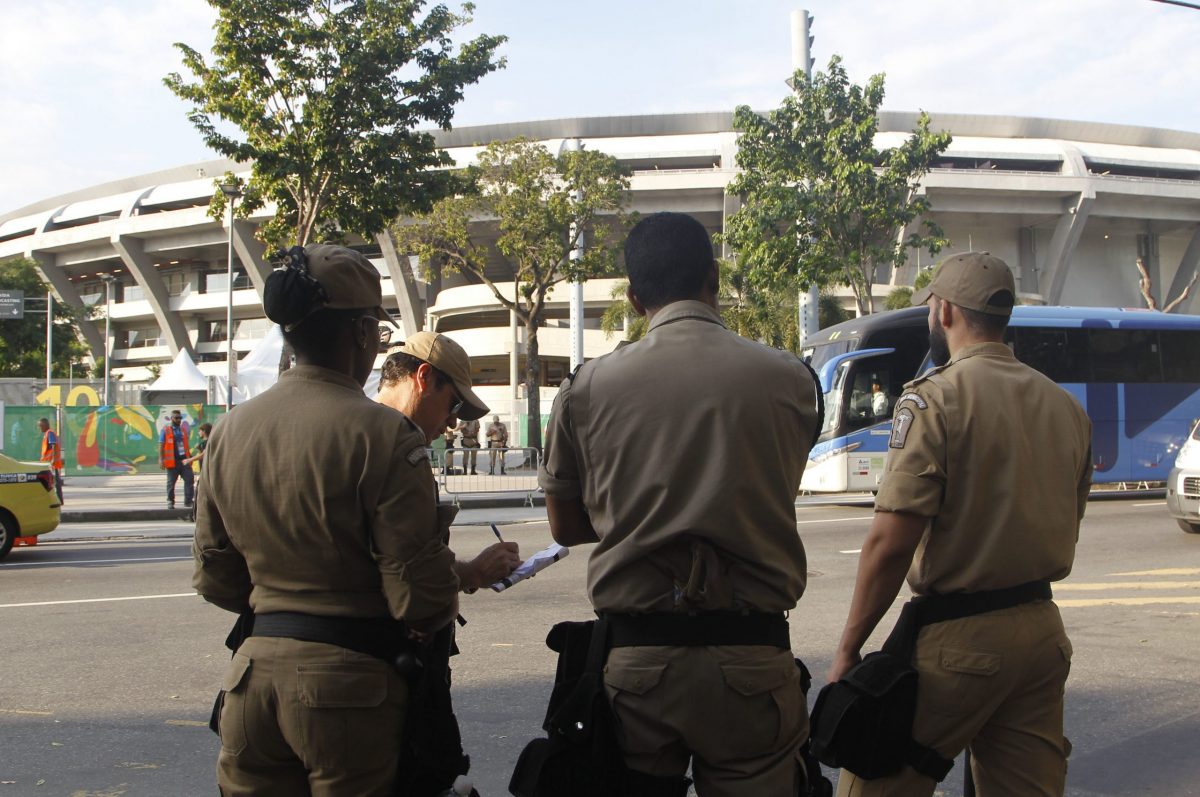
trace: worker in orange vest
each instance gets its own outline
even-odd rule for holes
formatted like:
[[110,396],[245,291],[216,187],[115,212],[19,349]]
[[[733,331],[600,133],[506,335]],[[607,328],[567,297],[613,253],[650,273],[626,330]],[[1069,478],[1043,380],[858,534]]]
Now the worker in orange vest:
[[194,474],[190,464],[184,463],[191,455],[187,430],[182,427],[182,415],[180,410],[174,410],[171,415],[171,423],[161,430],[159,444],[159,464],[167,473],[167,499],[168,509],[173,509],[175,505],[175,485],[178,478],[182,476],[184,483],[184,507],[192,508],[194,499]]
[[63,503],[62,484],[62,471],[63,465],[60,441],[56,433],[52,430],[48,419],[44,417],[39,419],[38,426],[43,435],[41,449],[41,461],[48,464],[54,475],[55,489],[60,505]]

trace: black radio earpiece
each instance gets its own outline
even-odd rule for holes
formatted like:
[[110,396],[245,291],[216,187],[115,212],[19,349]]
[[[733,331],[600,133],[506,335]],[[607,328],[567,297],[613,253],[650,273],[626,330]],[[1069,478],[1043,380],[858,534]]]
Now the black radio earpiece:
[[283,267],[272,272],[266,280],[263,303],[265,315],[288,332],[313,312],[328,304],[330,300],[327,292],[311,274],[303,247],[296,246],[276,254],[276,259],[285,261]]

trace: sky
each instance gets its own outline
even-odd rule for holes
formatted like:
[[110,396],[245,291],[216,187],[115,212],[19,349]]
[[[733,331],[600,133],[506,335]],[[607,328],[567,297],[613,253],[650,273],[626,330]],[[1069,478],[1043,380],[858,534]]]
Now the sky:
[[[558,0],[478,0],[471,31],[505,34],[507,67],[469,88],[456,112],[455,126],[573,117],[731,110],[742,103],[763,111],[779,105],[791,70],[790,13],[805,7],[815,16],[813,53],[820,69],[837,53],[856,83],[882,71],[886,76],[885,110],[1035,116],[1200,131],[1200,12],[1148,0],[614,0],[588,4]],[[0,0],[0,215],[41,200],[108,181],[215,158],[186,119],[188,106],[163,87],[162,77],[182,67],[174,41],[208,52],[215,13],[204,0]]]

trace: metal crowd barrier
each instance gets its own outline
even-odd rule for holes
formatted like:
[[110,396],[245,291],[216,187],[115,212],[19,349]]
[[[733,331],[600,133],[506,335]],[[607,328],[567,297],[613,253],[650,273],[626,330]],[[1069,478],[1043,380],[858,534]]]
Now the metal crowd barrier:
[[461,496],[467,494],[486,494],[525,493],[525,503],[531,507],[538,489],[537,474],[541,456],[536,448],[466,448],[452,447],[444,451],[430,450],[430,461],[437,474],[441,492],[451,497],[457,505]]

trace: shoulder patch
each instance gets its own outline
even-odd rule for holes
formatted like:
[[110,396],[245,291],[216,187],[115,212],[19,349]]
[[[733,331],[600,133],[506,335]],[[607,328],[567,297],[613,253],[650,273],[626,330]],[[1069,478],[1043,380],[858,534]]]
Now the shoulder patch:
[[428,452],[424,444],[413,447],[406,456],[407,461],[414,466],[418,465],[423,460],[428,460]]
[[912,427],[914,419],[913,411],[907,407],[900,407],[896,412],[893,420],[892,433],[889,442],[889,448],[901,449],[904,448],[909,433]]
[[916,405],[919,409],[923,410],[927,409],[928,405],[924,398],[916,392],[906,392],[896,401],[896,407],[897,407],[906,402],[910,402]]

